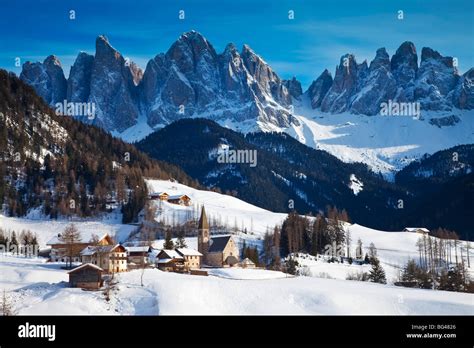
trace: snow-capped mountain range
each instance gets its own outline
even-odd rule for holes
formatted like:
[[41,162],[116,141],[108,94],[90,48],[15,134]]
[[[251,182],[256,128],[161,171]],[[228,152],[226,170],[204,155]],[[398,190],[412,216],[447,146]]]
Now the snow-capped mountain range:
[[[401,168],[415,158],[458,144],[473,143],[474,87],[474,67],[460,76],[455,58],[445,57],[427,46],[422,49],[420,65],[415,45],[405,41],[391,58],[384,48],[377,49],[374,61],[358,63],[352,54],[343,55],[333,77],[326,69],[304,93],[298,79],[284,80],[259,56],[246,44],[240,52],[233,44],[228,44],[222,53],[217,53],[209,41],[195,30],[182,34],[166,53],[160,53],[149,61],[144,72],[134,63],[123,57],[103,35],[97,38],[95,56],[80,52],[66,79],[58,57],[48,56],[43,63],[25,63],[20,78],[32,86],[51,105],[64,102],[94,103],[96,112],[93,122],[84,117],[84,122],[92,122],[128,141],[139,140],[155,130],[181,118],[192,117],[206,117],[238,131],[285,131],[309,146],[323,149],[345,161],[360,161],[383,173],[390,173]],[[391,101],[401,103],[419,103],[421,125],[407,125],[409,117],[385,117],[379,115],[382,103]],[[335,117],[342,113],[353,119],[350,135],[364,134],[370,139],[370,133],[380,133],[379,125],[383,124],[383,137],[377,141],[369,141],[363,146],[345,136],[339,135],[340,118]],[[431,139],[418,144],[419,137],[425,132],[441,138],[449,127],[450,139],[449,144]],[[452,138],[453,128],[462,129]],[[327,117],[324,123],[319,121],[321,116]],[[319,133],[325,127],[324,134]]]

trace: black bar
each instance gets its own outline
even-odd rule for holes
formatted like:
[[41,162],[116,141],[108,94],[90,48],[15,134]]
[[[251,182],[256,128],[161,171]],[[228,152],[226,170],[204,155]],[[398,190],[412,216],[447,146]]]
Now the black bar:
[[[167,343],[187,345],[204,344],[209,345],[236,344],[245,347],[250,344],[267,345],[282,344],[293,348],[298,344],[309,344],[312,348],[316,343],[334,346],[374,345],[380,347],[394,345],[402,345],[431,346],[446,345],[450,347],[473,347],[473,316],[288,316],[161,316],[156,317],[134,316],[96,316],[92,317],[82,316],[15,316],[13,317],[0,317],[0,347],[5,348],[17,346],[70,346],[113,345],[117,346],[128,345],[135,347],[150,344],[162,346]],[[19,326],[27,323],[38,325],[55,325],[55,339],[52,343],[46,338],[18,338]],[[455,334],[456,337],[429,338],[408,338],[406,334]]]

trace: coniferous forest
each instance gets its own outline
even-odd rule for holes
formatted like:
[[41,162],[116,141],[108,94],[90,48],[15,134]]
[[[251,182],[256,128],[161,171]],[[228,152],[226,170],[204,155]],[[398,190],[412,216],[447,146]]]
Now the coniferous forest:
[[0,69],[0,176],[6,180],[0,180],[0,205],[5,213],[10,216],[24,216],[31,208],[42,208],[44,213],[51,218],[73,215],[84,217],[95,215],[106,211],[109,203],[123,204],[123,222],[133,222],[145,204],[147,192],[143,177],[151,177],[165,179],[174,179],[191,186],[196,186],[197,182],[189,177],[179,167],[151,159],[133,146],[115,138],[99,128],[88,125],[69,117],[57,116],[32,89],[13,74]]

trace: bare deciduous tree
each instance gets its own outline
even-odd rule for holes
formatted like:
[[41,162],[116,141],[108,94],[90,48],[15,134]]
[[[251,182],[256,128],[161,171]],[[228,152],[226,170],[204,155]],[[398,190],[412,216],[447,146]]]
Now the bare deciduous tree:
[[3,290],[3,292],[0,304],[0,315],[5,316],[11,316],[16,315],[16,311],[12,302],[11,298],[7,295],[6,290]]
[[66,244],[66,255],[68,259],[69,263],[69,267],[72,267],[72,263],[73,257],[78,251],[75,246],[81,241],[81,235],[79,231],[74,224],[70,224],[70,225],[66,227],[64,231],[59,235],[59,240]]

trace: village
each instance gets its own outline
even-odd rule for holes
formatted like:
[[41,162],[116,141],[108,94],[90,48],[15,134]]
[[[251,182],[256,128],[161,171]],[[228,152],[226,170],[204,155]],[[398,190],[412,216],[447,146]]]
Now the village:
[[[111,275],[136,269],[155,268],[162,271],[204,276],[208,275],[207,269],[212,268],[238,267],[245,268],[256,268],[255,263],[248,258],[241,260],[241,252],[231,235],[210,236],[210,229],[205,209],[203,206],[197,228],[198,242],[197,250],[185,246],[181,247],[177,245],[174,249],[156,249],[149,245],[135,245],[125,246],[121,244],[115,244],[114,240],[108,233],[88,235],[81,234],[69,227],[63,233],[56,236],[47,243],[51,248],[50,257],[50,262],[63,262],[72,265],[81,264],[68,271],[70,286],[91,290],[102,288],[104,281],[104,275]],[[174,204],[188,205],[189,201],[188,196],[177,196]],[[170,199],[161,194],[159,199]],[[141,244],[139,240],[134,244]]]
[[[444,313],[448,310],[454,313],[465,313],[469,294],[454,297],[451,293],[430,290],[430,296],[437,297],[426,307],[417,305],[431,283],[404,277],[410,260],[420,260],[420,264],[430,269],[438,259],[430,258],[430,243],[443,246],[442,258],[453,264],[457,258],[464,261],[469,270],[469,244],[431,236],[432,231],[422,227],[407,227],[400,231],[381,231],[342,221],[324,228],[323,232],[335,226],[348,243],[340,244],[328,254],[323,244],[318,251],[299,243],[299,238],[289,239],[289,228],[303,222],[314,228],[318,218],[267,211],[225,194],[191,188],[172,180],[149,180],[147,200],[138,224],[121,224],[116,209],[98,220],[60,220],[56,221],[17,219],[0,215],[0,223],[9,228],[3,230],[4,241],[13,244],[15,232],[18,246],[35,240],[40,253],[0,251],[0,284],[6,291],[6,298],[18,314],[42,314],[46,313],[83,314],[157,315],[178,314],[360,313],[361,309],[356,303],[364,303],[366,313]],[[333,301],[334,297],[358,298],[353,306]],[[402,293],[409,306],[395,303],[388,308],[385,304],[398,301],[394,294]],[[376,298],[366,295],[372,291],[384,295]],[[204,298],[198,294],[203,291],[213,295]],[[319,222],[335,223],[329,217]]]

